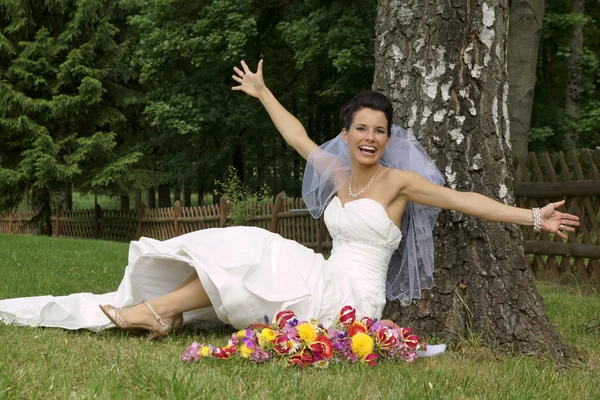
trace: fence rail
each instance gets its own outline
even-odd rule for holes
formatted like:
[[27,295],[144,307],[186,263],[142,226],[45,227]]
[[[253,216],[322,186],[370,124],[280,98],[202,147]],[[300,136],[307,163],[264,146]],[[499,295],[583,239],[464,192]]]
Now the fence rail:
[[[517,206],[528,208],[542,206],[552,201],[566,200],[563,210],[579,216],[581,224],[576,235],[570,235],[566,242],[555,235],[546,233],[536,234],[531,227],[523,227],[524,249],[530,256],[531,267],[537,277],[543,279],[573,277],[583,282],[593,281],[600,283],[600,161],[600,148],[594,151],[584,150],[578,152],[529,154],[526,158],[514,160],[514,192]],[[183,207],[177,202],[170,208],[150,209],[142,205],[139,210],[125,212],[96,208],[92,210],[57,211],[51,219],[54,235],[65,237],[129,241],[144,236],[162,240],[201,229],[229,226],[233,223],[228,214],[228,201],[224,197],[219,205]],[[262,204],[248,225],[264,228],[319,251],[331,247],[331,241],[322,218],[315,220],[309,215],[301,198],[288,198],[281,192],[272,204]],[[21,211],[0,217],[0,233],[32,233],[32,227],[26,223],[33,217],[31,211]]]
[[558,236],[543,232],[537,235],[531,227],[523,227],[524,249],[526,253],[531,255],[531,266],[536,276],[543,279],[550,278],[559,279],[573,277],[582,282],[594,281],[600,284],[600,172],[600,149],[552,153],[531,153],[526,157],[515,160],[513,165],[515,182],[514,193],[518,206],[528,208],[542,206],[550,202],[565,199],[564,210],[580,217],[580,225],[575,236],[570,234],[566,242]]

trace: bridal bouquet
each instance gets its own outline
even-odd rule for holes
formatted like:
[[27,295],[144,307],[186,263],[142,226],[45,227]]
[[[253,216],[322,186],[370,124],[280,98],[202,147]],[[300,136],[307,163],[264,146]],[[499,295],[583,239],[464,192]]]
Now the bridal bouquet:
[[376,365],[376,360],[380,358],[411,362],[417,357],[416,350],[425,349],[427,345],[409,328],[401,328],[389,320],[375,320],[367,317],[357,320],[355,309],[346,305],[340,312],[339,317],[334,326],[327,331],[317,320],[300,321],[292,311],[280,311],[271,323],[266,319],[264,324],[254,324],[231,335],[227,345],[223,347],[216,347],[195,342],[187,348],[181,358],[187,363],[197,362],[202,358],[211,358],[228,359],[236,357],[247,358],[255,364],[283,358],[288,366],[302,367],[306,366],[325,367],[331,362],[348,361],[353,362],[364,362],[371,366]]

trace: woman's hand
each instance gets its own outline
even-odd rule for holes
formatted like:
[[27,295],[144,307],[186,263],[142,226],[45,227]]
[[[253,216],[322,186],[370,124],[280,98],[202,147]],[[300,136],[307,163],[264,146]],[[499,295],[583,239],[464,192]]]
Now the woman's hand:
[[563,205],[565,200],[554,203],[550,203],[540,209],[541,213],[541,227],[543,231],[551,232],[556,234],[562,238],[566,239],[567,235],[562,232],[576,232],[574,227],[579,226],[579,218],[574,215],[566,213],[561,213],[555,209]]
[[262,68],[263,60],[259,61],[256,73],[252,73],[246,63],[242,59],[241,64],[243,71],[236,66],[233,69],[237,75],[232,75],[233,79],[241,85],[232,87],[232,90],[242,91],[251,96],[258,98],[261,93],[266,87],[264,83]]

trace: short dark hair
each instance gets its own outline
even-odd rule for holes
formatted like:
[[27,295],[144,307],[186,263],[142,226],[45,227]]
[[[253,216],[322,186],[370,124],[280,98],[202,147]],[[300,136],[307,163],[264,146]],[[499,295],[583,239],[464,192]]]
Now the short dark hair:
[[361,109],[367,108],[383,112],[387,119],[387,135],[391,136],[391,130],[393,114],[393,107],[389,99],[383,93],[372,91],[364,91],[355,96],[342,107],[341,114],[345,129],[349,130],[354,118],[354,114]]

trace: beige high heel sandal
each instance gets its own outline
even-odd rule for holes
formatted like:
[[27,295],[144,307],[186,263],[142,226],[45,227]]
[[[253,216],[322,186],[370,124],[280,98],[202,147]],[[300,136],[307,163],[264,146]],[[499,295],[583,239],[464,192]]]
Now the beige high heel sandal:
[[150,341],[158,337],[165,336],[167,335],[175,329],[179,329],[183,324],[183,315],[179,314],[170,319],[170,321],[164,321],[147,302],[143,301],[142,304],[144,304],[151,312],[158,324],[153,326],[138,324],[131,324],[121,315],[121,308],[118,308],[111,305],[100,305],[99,307],[108,318],[119,328],[135,334],[139,334],[144,331],[150,331],[146,341]]

